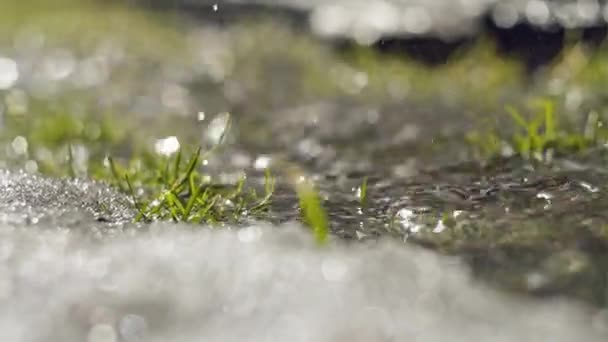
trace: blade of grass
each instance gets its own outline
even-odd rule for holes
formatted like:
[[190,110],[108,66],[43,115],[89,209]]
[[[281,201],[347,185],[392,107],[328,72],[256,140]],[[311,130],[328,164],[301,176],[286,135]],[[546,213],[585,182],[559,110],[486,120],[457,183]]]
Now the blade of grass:
[[510,115],[514,122],[519,125],[522,129],[528,130],[529,126],[529,124],[525,118],[523,118],[523,117],[517,109],[511,106],[507,106],[505,109]]
[[178,179],[181,162],[182,153],[182,149],[180,148],[177,152],[174,163],[173,170],[173,174],[169,182],[172,183],[173,183]]
[[202,186],[196,186],[194,183],[194,174],[192,174],[190,178],[190,196],[184,210],[184,218],[188,221],[190,216],[200,192],[202,188]]
[[359,188],[359,201],[361,206],[366,206],[367,202],[367,196],[368,178],[366,177],[365,176],[360,187]]
[[183,185],[186,181],[187,182],[190,176],[194,171],[198,163],[200,156],[201,151],[201,147],[199,146],[196,151],[192,156],[182,177],[177,179],[170,188],[172,191]]
[[120,173],[117,166],[114,161],[112,157],[108,156],[107,158],[110,166],[110,170],[117,184],[117,185],[122,192],[127,193],[129,189],[124,187],[124,184],[122,184],[122,176],[120,176]]
[[179,222],[181,218],[185,218],[185,209],[179,198],[172,192],[168,191],[165,195],[166,199],[167,199],[168,209],[169,209],[174,220],[174,221]]
[[131,183],[128,175],[125,175],[125,180],[127,184],[130,194],[134,203],[134,205],[139,212],[139,213],[146,221],[150,221],[149,220],[145,212],[144,213],[144,208],[140,205],[136,197],[134,189]]
[[312,185],[305,182],[300,182],[296,187],[296,191],[298,196],[303,215],[306,221],[312,230],[315,238],[318,244],[325,244],[327,240],[329,232],[329,227],[327,215],[321,204],[321,201],[318,194]]
[[69,177],[72,178],[76,178],[76,173],[74,167],[74,159],[73,155],[72,144],[68,144],[67,146],[68,152],[68,167]]

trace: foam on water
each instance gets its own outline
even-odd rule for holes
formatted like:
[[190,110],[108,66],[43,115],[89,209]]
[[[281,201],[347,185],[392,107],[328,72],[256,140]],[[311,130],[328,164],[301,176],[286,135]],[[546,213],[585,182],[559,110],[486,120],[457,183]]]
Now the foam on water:
[[2,223],[0,229],[0,341],[88,341],[92,342],[135,341],[499,341],[606,341],[608,326],[605,316],[563,300],[543,301],[512,297],[486,288],[472,280],[459,261],[392,241],[347,246],[337,242],[324,248],[315,246],[309,233],[292,224],[281,227],[254,226],[241,230],[190,229],[169,224],[155,224],[150,232],[120,235],[99,240],[73,230],[37,226],[25,227]]

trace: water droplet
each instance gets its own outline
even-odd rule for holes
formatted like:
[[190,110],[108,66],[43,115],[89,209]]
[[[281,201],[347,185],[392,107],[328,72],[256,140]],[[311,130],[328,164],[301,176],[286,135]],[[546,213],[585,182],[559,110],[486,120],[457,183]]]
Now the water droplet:
[[254,163],[254,168],[257,170],[264,170],[269,167],[270,163],[271,163],[272,159],[270,156],[266,155],[261,155],[257,157]]
[[28,143],[27,139],[22,136],[18,136],[13,139],[11,146],[12,147],[14,152],[18,155],[23,155],[27,153],[28,147]]
[[15,61],[9,58],[4,57],[0,57],[0,89],[9,89],[15,84],[19,77],[18,65]]
[[230,124],[230,113],[224,112],[217,115],[210,123],[206,131],[206,138],[211,144],[216,145],[222,143],[225,137],[228,132]]
[[439,220],[437,223],[436,227],[431,231],[434,233],[440,233],[446,229],[446,227],[443,221],[444,220]]
[[159,139],[155,142],[154,148],[157,153],[164,156],[169,156],[173,154],[179,150],[180,146],[178,139],[174,136],[170,136],[170,137]]
[[398,221],[406,232],[417,233],[422,227],[422,226],[413,221],[416,216],[413,210],[403,208],[397,212],[397,217]]

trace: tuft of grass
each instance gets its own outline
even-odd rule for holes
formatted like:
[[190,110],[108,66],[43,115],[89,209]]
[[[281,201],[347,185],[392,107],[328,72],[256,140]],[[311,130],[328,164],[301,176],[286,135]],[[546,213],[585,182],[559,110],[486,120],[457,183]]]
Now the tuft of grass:
[[606,142],[605,133],[601,131],[601,121],[597,112],[591,112],[588,116],[583,130],[577,131],[570,128],[574,125],[564,125],[559,123],[555,102],[548,100],[536,100],[532,106],[539,109],[531,114],[522,111],[513,106],[507,106],[506,111],[509,115],[509,120],[514,128],[510,136],[502,134],[498,127],[489,126],[479,131],[473,131],[466,136],[466,140],[479,151],[482,157],[489,158],[501,155],[503,146],[508,146],[512,151],[523,159],[550,162],[555,154],[571,154]]
[[[11,143],[16,136],[27,141],[27,151],[23,154],[0,156],[5,158],[9,167],[23,167],[28,160],[35,162],[40,173],[57,177],[85,177],[108,183],[128,195],[137,211],[136,221],[172,220],[177,222],[210,223],[236,222],[250,216],[263,216],[269,208],[275,187],[275,182],[268,169],[265,175],[263,189],[245,185],[245,175],[233,184],[219,184],[202,169],[201,161],[222,144],[230,128],[231,120],[229,116],[221,138],[212,149],[203,153],[200,148],[192,149],[190,155],[181,149],[170,157],[157,154],[147,139],[136,133],[128,134],[124,126],[134,126],[136,121],[119,120],[118,116],[93,112],[77,115],[71,112],[69,106],[45,107],[40,106],[40,115],[10,115],[6,118],[7,130],[0,132],[0,142],[7,145],[6,151],[11,151]],[[148,130],[148,134],[155,136],[161,132],[154,127]],[[86,150],[84,159],[78,153],[79,149]],[[38,103],[31,104],[38,109]]]
[[198,168],[201,157],[201,149],[197,148],[185,161],[182,157],[183,153],[180,149],[173,158],[161,158],[153,169],[127,169],[117,164],[112,158],[108,158],[108,165],[115,185],[124,192],[129,194],[138,212],[135,222],[147,222],[159,220],[171,220],[177,222],[216,224],[231,221],[238,221],[245,215],[260,215],[269,208],[276,183],[268,170],[265,176],[264,194],[260,196],[254,188],[245,191],[245,177],[241,178],[236,184],[219,184],[211,182],[211,177],[200,172]]
[[552,148],[556,145],[557,141],[555,110],[554,104],[549,101],[543,101],[542,106],[543,110],[539,111],[531,119],[526,119],[515,107],[507,106],[506,110],[510,115],[513,122],[518,126],[519,130],[514,133],[511,141],[514,148],[520,155],[526,159],[534,158],[544,160],[553,153]]

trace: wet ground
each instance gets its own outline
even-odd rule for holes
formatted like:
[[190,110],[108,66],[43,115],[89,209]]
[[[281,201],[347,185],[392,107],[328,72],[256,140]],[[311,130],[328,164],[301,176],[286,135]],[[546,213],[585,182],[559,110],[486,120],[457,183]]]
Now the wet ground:
[[[467,139],[472,131],[495,130],[507,143],[514,126],[503,113],[504,104],[524,106],[531,97],[552,96],[562,125],[588,129],[589,117],[605,118],[603,47],[592,49],[575,42],[535,74],[525,74],[526,66],[495,53],[492,43],[480,40],[446,64],[429,68],[404,56],[389,56],[364,48],[343,49],[287,22],[271,18],[225,22],[160,11],[151,19],[134,8],[126,10],[103,7],[108,15],[100,18],[87,7],[30,13],[15,4],[15,12],[26,15],[26,24],[5,23],[0,38],[0,90],[3,136],[2,163],[9,170],[0,174],[0,266],[7,270],[0,279],[0,327],[8,340],[29,341],[140,341],[143,333],[153,340],[273,340],[370,341],[418,340],[555,341],[604,340],[608,331],[605,305],[608,301],[607,150],[599,143],[578,153],[555,153],[550,162],[522,158],[503,141],[493,157],[484,156]],[[200,166],[228,183],[244,172],[255,183],[269,166],[279,181],[268,222],[247,222],[224,230],[169,224],[131,225],[130,199],[102,183],[89,183],[89,163],[110,153],[119,158],[135,152],[139,144],[153,146],[167,136],[176,136],[182,144],[214,145],[222,134],[225,111],[234,119],[225,143]],[[295,165],[316,181],[330,218],[333,241],[329,249],[319,249],[300,228],[297,198],[283,168],[284,164]],[[63,180],[47,176],[69,157],[80,180]],[[535,0],[523,7],[528,20],[537,19],[544,2]],[[480,21],[483,12],[469,9],[461,20]],[[365,178],[369,186],[364,204],[357,194]],[[65,136],[76,146],[74,155],[67,156]],[[485,33],[472,28],[475,37]]]

